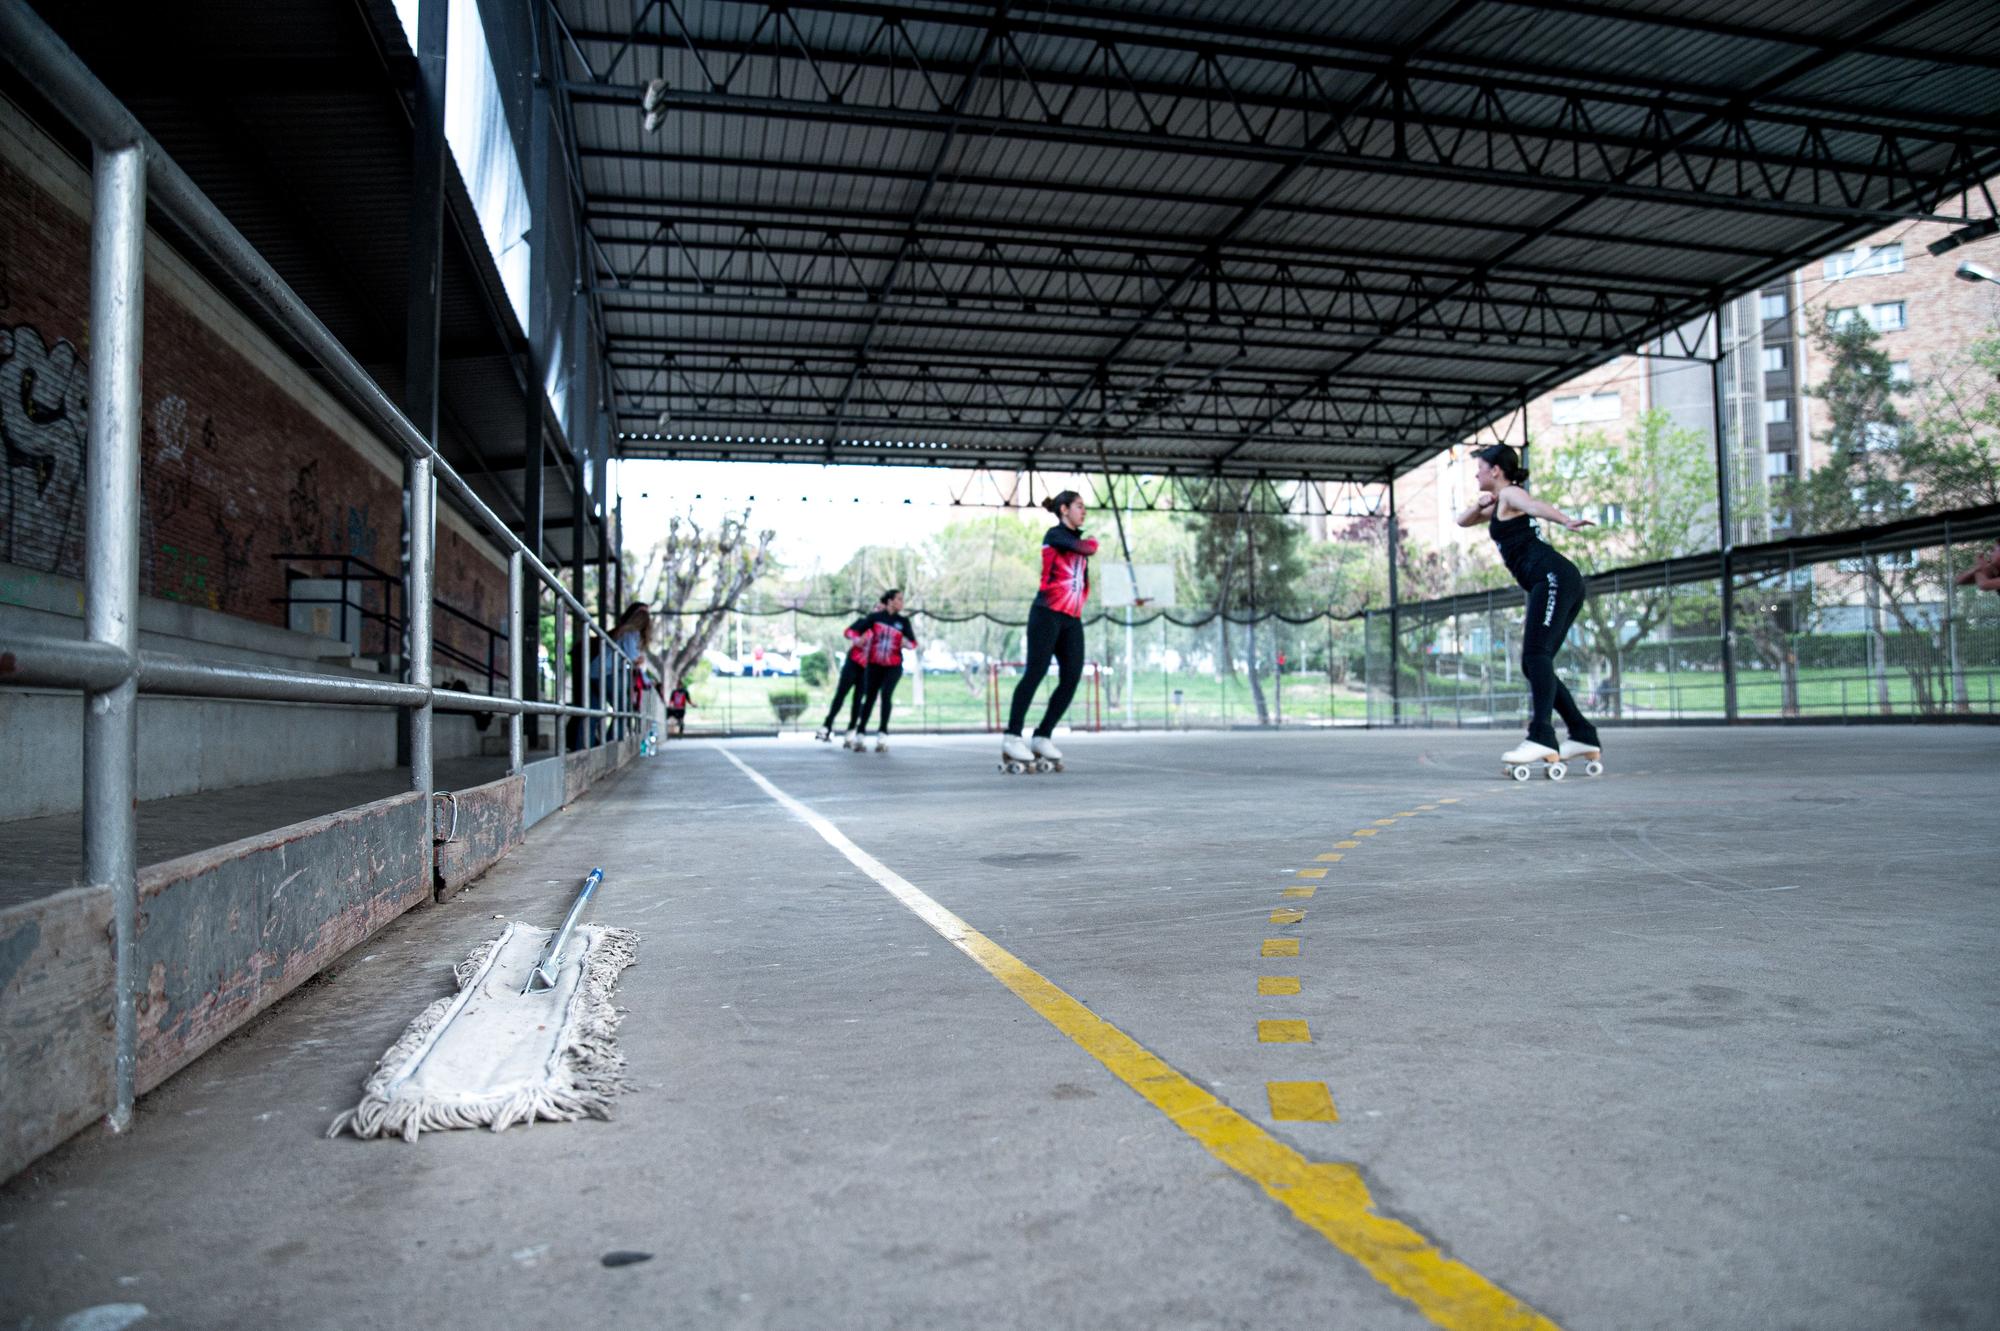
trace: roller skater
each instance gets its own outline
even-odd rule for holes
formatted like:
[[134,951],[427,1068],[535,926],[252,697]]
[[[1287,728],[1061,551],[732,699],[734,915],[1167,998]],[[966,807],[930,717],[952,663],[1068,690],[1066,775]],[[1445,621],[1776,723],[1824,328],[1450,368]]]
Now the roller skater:
[[[844,659],[836,690],[822,726],[814,735],[820,742],[831,742],[833,726],[842,704],[851,694],[853,699],[848,726],[842,737],[843,748],[851,747],[851,735],[858,725],[861,705],[864,695],[863,685],[867,661],[869,617],[864,615],[842,632],[851,645]],[[882,602],[878,601],[876,611],[882,609]]]
[[[1575,565],[1542,540],[1534,521],[1539,518],[1577,531],[1592,525],[1587,519],[1571,518],[1552,505],[1532,497],[1524,487],[1529,475],[1512,446],[1495,445],[1475,450],[1477,497],[1457,518],[1462,528],[1487,523],[1505,566],[1527,593],[1527,617],[1522,650],[1522,669],[1531,689],[1531,722],[1524,741],[1502,755],[1503,770],[1517,781],[1527,781],[1538,764],[1552,781],[1565,778],[1570,760],[1583,760],[1588,775],[1602,774],[1602,753],[1598,733],[1555,672],[1554,659],[1585,598],[1583,579]],[[1551,712],[1561,716],[1569,737],[1558,743]]]
[[893,695],[903,673],[903,652],[906,646],[914,651],[918,645],[912,622],[903,614],[904,598],[901,589],[890,589],[880,598],[880,609],[868,617],[867,664],[864,679],[865,696],[861,702],[854,749],[861,752],[870,718],[878,701],[881,706],[875,752],[886,752]]
[[[1071,701],[1082,676],[1084,652],[1082,614],[1089,592],[1088,560],[1098,549],[1098,541],[1080,535],[1088,509],[1077,492],[1066,490],[1041,502],[1059,520],[1043,537],[1041,586],[1029,611],[1024,669],[1013,695],[1009,720],[1002,742],[1001,771],[1010,773],[1063,771],[1063,755],[1050,738]],[[1022,728],[1035,694],[1045,676],[1052,656],[1058,665],[1058,681],[1042,721],[1030,741],[1023,741]]]

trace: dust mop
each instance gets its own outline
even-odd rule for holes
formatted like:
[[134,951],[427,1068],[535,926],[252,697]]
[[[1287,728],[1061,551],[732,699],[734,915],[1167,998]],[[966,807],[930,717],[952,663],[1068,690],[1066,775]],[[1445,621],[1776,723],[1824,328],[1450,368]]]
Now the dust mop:
[[611,1097],[622,1088],[624,1061],[615,1041],[619,1015],[610,998],[619,973],[636,959],[637,934],[627,930],[576,923],[603,874],[594,868],[559,929],[551,930],[511,921],[500,936],[479,946],[454,969],[458,992],[438,1000],[413,1021],[368,1077],[360,1104],[336,1117],[327,1135],[348,1131],[363,1138],[397,1134],[413,1142],[422,1131],[485,1126],[497,1132],[521,1122],[608,1117]]

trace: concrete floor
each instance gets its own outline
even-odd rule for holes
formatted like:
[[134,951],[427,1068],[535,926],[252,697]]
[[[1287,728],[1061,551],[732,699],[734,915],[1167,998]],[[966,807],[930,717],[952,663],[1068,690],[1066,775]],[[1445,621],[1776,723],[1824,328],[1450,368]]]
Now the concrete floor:
[[[1359,1166],[1378,1209],[1565,1328],[1967,1328],[2000,1326],[2000,886],[1990,814],[2000,730],[1882,728],[1611,731],[1610,775],[1516,786],[1498,774],[1500,736],[1443,732],[1075,737],[1063,776],[1002,778],[983,739],[911,738],[863,758],[801,740],[737,741],[730,749],[882,862],[1298,1153]],[[405,918],[143,1102],[130,1135],[88,1134],[0,1190],[0,1326],[49,1327],[93,1305],[144,1305],[147,1326],[244,1327],[1420,1327],[1425,1315],[1215,1157],[761,791],[713,746],[690,742],[644,762],[547,823],[467,895]],[[645,935],[619,992],[633,1083],[614,1121],[364,1142],[319,1135],[408,1019],[448,987],[448,968],[507,915],[552,921],[590,863],[608,870],[595,917]],[[1265,1091],[1269,1080],[1323,1081],[1339,1122],[1274,1122]],[[1263,1018],[1305,1019],[1311,1043],[1259,1043]],[[1298,995],[1258,997],[1268,974],[1297,975]],[[1260,957],[1269,937],[1297,938],[1297,959]],[[653,1254],[637,1265],[603,1266],[615,1249]]]

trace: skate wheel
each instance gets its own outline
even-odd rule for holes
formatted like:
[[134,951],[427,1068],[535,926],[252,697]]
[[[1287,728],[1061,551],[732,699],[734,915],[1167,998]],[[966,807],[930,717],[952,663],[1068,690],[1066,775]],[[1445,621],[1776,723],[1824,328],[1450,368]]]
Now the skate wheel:
[[1530,779],[1531,771],[1526,764],[1517,764],[1508,769],[1513,779],[1517,782],[1525,782]]
[[1053,771],[1060,773],[1065,770],[1063,762],[1058,760],[1051,763]]
[[1591,777],[1601,776],[1604,770],[1602,762],[1597,760],[1592,760],[1586,763],[1585,770],[1587,775]]
[[1020,761],[1010,760],[1002,764],[1002,770],[1011,775],[1021,775],[1027,770]]
[[1564,780],[1569,770],[1565,763],[1557,761],[1546,764],[1546,771],[1548,779],[1552,781],[1559,781]]
[[1047,759],[1038,759],[1035,764],[1035,769],[1037,773],[1045,774],[1055,769],[1055,764]]

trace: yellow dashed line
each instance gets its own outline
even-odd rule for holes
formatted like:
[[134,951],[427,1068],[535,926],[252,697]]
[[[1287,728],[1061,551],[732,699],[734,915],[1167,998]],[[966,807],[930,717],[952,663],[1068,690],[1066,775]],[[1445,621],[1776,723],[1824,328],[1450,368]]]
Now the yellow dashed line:
[[1334,851],[1320,854],[1316,856],[1316,860],[1323,862],[1335,862],[1340,861],[1343,857],[1343,852]]
[[1258,996],[1277,996],[1296,995],[1301,992],[1301,981],[1299,977],[1287,976],[1262,976],[1258,978]]
[[1374,820],[1377,826],[1393,826],[1397,820],[1393,817]]
[[1305,910],[1293,908],[1280,908],[1272,911],[1269,917],[1269,922],[1274,925],[1290,925],[1302,922],[1305,917]]
[[1441,805],[1453,804],[1461,802],[1460,798],[1454,797],[1442,798],[1437,802]]
[[1418,806],[1419,811],[1435,811],[1439,806],[1435,804],[1422,804]]
[[1282,890],[1281,896],[1288,899],[1309,899],[1315,895],[1316,887],[1293,887]]
[[1323,879],[1328,871],[1324,868],[1304,868],[1295,871],[1295,877],[1306,879]]
[[1266,1019],[1257,1021],[1258,1038],[1261,1043],[1312,1043],[1307,1021],[1296,1019]]
[[1343,850],[1358,848],[1362,843],[1349,839],[1335,842],[1336,847]]
[[[1380,1283],[1447,1331],[1558,1331],[1556,1324],[1467,1266],[1443,1255],[1425,1234],[1379,1213],[1361,1172],[1354,1164],[1313,1162],[1210,1093],[853,844],[833,824],[771,783],[725,748],[721,754],[946,940],[974,961],[1224,1165],[1256,1183],[1273,1200],[1352,1259]],[[1298,955],[1296,938],[1266,940],[1264,955]]]
[[1379,829],[1375,828],[1361,828],[1356,830],[1351,834],[1356,837],[1371,837],[1379,834]]
[[1339,1119],[1329,1090],[1323,1082],[1266,1082],[1272,1119],[1279,1121],[1302,1121],[1335,1122]]

